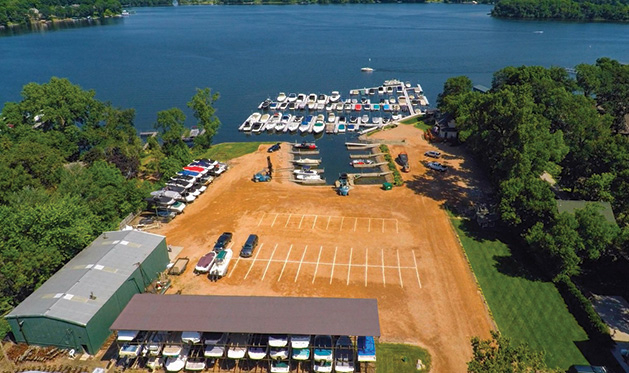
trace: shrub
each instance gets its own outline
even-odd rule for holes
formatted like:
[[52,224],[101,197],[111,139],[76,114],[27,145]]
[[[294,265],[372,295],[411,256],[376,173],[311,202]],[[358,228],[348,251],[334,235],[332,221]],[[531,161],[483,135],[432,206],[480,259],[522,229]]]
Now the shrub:
[[600,337],[609,336],[610,332],[608,327],[595,310],[592,304],[572,281],[567,275],[560,275],[555,278],[555,283],[559,291],[567,304],[570,311],[584,328],[591,337]]

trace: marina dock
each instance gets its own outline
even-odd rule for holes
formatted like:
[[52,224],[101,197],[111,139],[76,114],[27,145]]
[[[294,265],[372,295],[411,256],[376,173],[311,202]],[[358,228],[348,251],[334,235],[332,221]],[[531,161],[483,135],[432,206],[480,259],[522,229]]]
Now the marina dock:
[[354,143],[346,142],[345,144],[347,148],[352,149],[358,150],[361,149],[369,149],[374,148],[380,146],[380,144],[357,143]]
[[354,159],[373,158],[381,155],[385,155],[385,153],[372,153],[370,154],[351,154],[349,155],[350,159]]
[[366,164],[354,164],[353,167],[356,168],[374,168],[389,164],[387,163],[389,162],[378,162],[380,163]]
[[317,155],[319,154],[319,150],[317,149],[315,150],[294,150],[290,151],[291,154],[296,155]]

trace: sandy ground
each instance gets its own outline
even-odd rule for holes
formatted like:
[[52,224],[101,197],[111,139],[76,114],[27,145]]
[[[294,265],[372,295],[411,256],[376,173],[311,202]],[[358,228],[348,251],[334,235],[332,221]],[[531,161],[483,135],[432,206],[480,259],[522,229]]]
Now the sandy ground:
[[[189,269],[181,276],[175,278],[169,293],[245,295],[378,298],[382,341],[414,343],[428,349],[433,357],[433,372],[464,372],[471,356],[470,337],[475,336],[488,337],[492,324],[442,204],[468,200],[466,194],[474,180],[466,162],[460,155],[453,154],[458,148],[439,149],[444,153],[443,161],[454,168],[443,174],[426,170],[422,163],[428,160],[422,153],[435,148],[423,139],[420,131],[410,126],[403,126],[377,134],[369,139],[397,140],[405,138],[405,145],[390,145],[392,156],[403,150],[408,152],[412,171],[404,175],[405,185],[386,192],[376,186],[357,186],[348,197],[340,197],[328,186],[301,186],[288,182],[285,177],[276,177],[271,183],[252,183],[251,176],[266,166],[266,147],[230,162],[231,169],[215,181],[199,199],[185,209],[185,213],[155,232],[167,236],[167,244],[185,247],[180,255],[191,258]],[[222,231],[235,232],[232,248],[235,252],[228,275],[217,282],[211,282],[204,276],[195,276],[190,267],[210,249]],[[238,260],[237,255],[249,233],[259,234],[260,244],[252,258]],[[288,145],[270,156],[276,167],[286,167],[288,160]]]

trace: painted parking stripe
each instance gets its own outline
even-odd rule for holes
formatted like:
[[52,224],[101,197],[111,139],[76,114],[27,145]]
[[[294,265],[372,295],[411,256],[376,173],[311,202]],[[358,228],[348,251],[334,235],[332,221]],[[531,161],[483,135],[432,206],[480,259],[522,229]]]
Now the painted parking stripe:
[[260,252],[264,244],[265,243],[261,243],[257,251],[256,255],[253,260],[249,269],[244,277],[245,280],[248,276],[251,270],[254,266]]
[[277,217],[280,215],[277,213],[276,212],[275,217],[272,223],[271,227],[273,227],[277,219]]
[[347,280],[346,285],[350,285],[349,284],[351,269],[351,265],[353,250],[353,248],[350,248],[350,256],[348,264],[348,269]]
[[257,226],[259,227],[261,225],[264,218],[266,214],[265,212],[264,212],[262,217],[261,217],[259,222]]
[[282,269],[277,281],[279,282],[281,279],[283,275],[283,273],[286,267],[286,265],[288,261],[290,254],[292,250],[293,245],[291,244],[283,265],[282,268]]
[[293,215],[291,214],[289,214],[289,216],[286,222],[285,227],[285,229],[288,225],[290,221],[291,216]]
[[267,263],[265,270],[261,279],[264,280],[265,277],[271,262],[276,249],[277,249],[278,245],[279,244],[276,244],[271,254],[270,258]]
[[315,281],[316,275],[318,270],[320,259],[322,251],[322,246],[320,246],[320,250],[318,256],[314,273],[312,281],[313,284]]
[[334,271],[335,263],[337,251],[337,247],[335,247],[335,251],[333,260],[331,272],[330,279],[330,285],[332,282]]
[[384,262],[384,258],[383,249],[381,249],[381,260],[382,272],[383,284],[386,288],[385,270]]
[[366,253],[365,270],[365,287],[367,286],[368,276],[368,248],[366,248]]
[[403,282],[401,272],[400,261],[399,254],[399,250],[396,250],[397,255],[398,269],[399,276],[400,282],[401,287],[403,288]]
[[304,218],[306,215],[302,215],[298,228],[298,229],[302,229],[301,228]]
[[331,216],[328,216],[328,222],[327,220],[326,230],[328,230],[331,218]]
[[313,222],[311,230],[314,230],[316,224],[317,218],[319,216],[315,215],[315,218]]
[[298,269],[296,275],[294,279],[294,282],[296,282],[300,272],[300,270],[302,266],[303,260],[307,251],[308,245],[306,245],[304,249],[304,251],[302,255]]
[[415,252],[416,251],[412,250],[415,267],[415,271],[417,276],[418,283],[420,288],[422,288],[422,287],[418,270],[417,265],[417,263],[416,259]]

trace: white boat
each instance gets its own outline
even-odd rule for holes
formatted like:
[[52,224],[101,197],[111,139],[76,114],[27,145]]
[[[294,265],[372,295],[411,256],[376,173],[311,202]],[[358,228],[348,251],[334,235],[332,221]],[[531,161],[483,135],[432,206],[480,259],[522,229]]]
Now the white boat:
[[332,372],[332,362],[330,361],[321,360],[319,361],[315,361],[313,364],[313,371],[316,372],[327,373]]
[[351,111],[353,109],[354,105],[353,103],[345,103],[343,108],[345,112],[346,111]]
[[316,118],[315,122],[312,128],[312,132],[316,134],[321,133],[324,131],[325,127],[324,119],[324,115],[323,114],[319,114]]
[[270,372],[275,373],[288,373],[290,370],[290,366],[288,362],[286,361],[271,361],[270,366]]
[[174,357],[178,356],[181,352],[182,350],[182,346],[177,344],[168,344],[170,345],[165,345],[162,351],[162,356],[167,357]]
[[381,117],[372,117],[372,121],[375,125],[379,125],[381,122]]
[[124,357],[136,357],[140,355],[144,349],[142,344],[130,344],[126,343],[120,347],[119,352],[119,356]]
[[310,357],[310,350],[307,348],[293,348],[292,351],[292,359],[297,360],[308,360]]
[[216,278],[220,278],[224,276],[227,272],[230,261],[233,255],[232,249],[226,249],[219,252],[216,257],[214,266],[210,269],[209,276]]
[[307,100],[307,96],[304,94],[303,93],[299,93],[295,102],[300,103],[306,102]]
[[126,341],[126,342],[134,340],[137,336],[139,332],[140,331],[134,330],[119,330],[117,334],[117,340],[120,341]]
[[201,340],[201,333],[193,331],[183,331],[182,334],[181,338],[182,342],[186,343],[190,343],[194,344],[195,343],[199,343]]
[[281,103],[280,103],[277,108],[278,110],[282,110],[282,111],[287,109],[289,105],[290,104],[286,101],[285,101]]
[[340,102],[336,104],[335,109],[337,111],[343,111],[344,105],[344,104]]
[[258,122],[262,114],[255,112],[248,117],[239,128],[240,131],[251,131],[251,129],[253,125],[253,123]]
[[363,72],[367,72],[369,73],[374,71],[374,69],[370,67],[362,67],[361,70]]
[[357,89],[353,89],[351,90],[350,91],[350,95],[359,95],[360,93],[361,92]]
[[325,108],[325,104],[323,103],[317,103],[316,108],[316,110],[321,111],[323,111]]
[[147,367],[153,371],[161,370],[161,367],[162,369],[164,363],[164,359],[160,357],[156,356],[152,356],[147,360],[146,367]]
[[330,96],[329,99],[330,102],[338,102],[340,99],[340,95],[339,91],[332,91]]
[[379,86],[378,89],[378,94],[384,94],[386,91],[385,87],[381,86]]
[[266,129],[267,131],[271,131],[275,130],[276,125],[280,123],[282,117],[282,113],[278,112],[273,114],[266,124]]
[[305,175],[303,176],[312,175],[317,175],[318,177],[319,173],[318,172],[314,170],[304,169],[297,169],[292,172],[297,176],[298,175]]
[[290,102],[294,102],[296,101],[298,96],[294,93],[290,93],[287,97],[287,101]]
[[168,334],[167,332],[155,332],[151,337],[146,347],[150,356],[159,356],[164,342],[166,341]]
[[289,353],[289,349],[286,347],[272,347],[274,348],[270,348],[269,355],[271,359],[279,360],[283,360],[288,359]]
[[263,123],[259,122],[254,122],[252,125],[252,127],[251,132],[255,133],[259,133],[264,130],[265,125]]
[[315,173],[316,174],[298,174],[294,177],[298,180],[322,180],[321,176],[320,175]]
[[268,340],[268,345],[272,347],[283,347],[287,346],[288,342],[288,336],[286,335],[269,335]]
[[225,352],[225,345],[227,342],[227,333],[209,333],[203,342],[205,343],[204,356],[210,358],[219,358],[224,356]]
[[297,115],[296,115],[288,122],[287,129],[288,131],[293,132],[297,131],[303,119],[303,116]]
[[247,349],[248,335],[241,333],[237,333],[233,334],[230,334],[228,343],[229,347],[227,353],[227,357],[231,359],[241,359],[245,357]]
[[312,110],[316,107],[317,99],[317,95],[315,94],[310,94],[308,95],[307,104],[309,109]]
[[347,336],[340,336],[336,343],[335,355],[335,361],[334,368],[335,372],[344,373],[354,372],[355,368],[354,363],[354,356],[353,345],[351,339]]
[[287,97],[285,93],[284,92],[280,92],[277,98],[277,102],[280,103],[285,101]]
[[[314,338],[313,349],[314,347],[314,361],[323,361],[332,362],[333,360],[332,340],[331,336],[327,335],[319,335]],[[331,371],[331,369],[327,372]]]
[[334,110],[335,106],[335,104],[333,103],[328,103],[330,104],[326,105],[325,110],[328,112],[330,112]]
[[270,119],[271,115],[267,113],[264,113],[260,118],[259,122],[263,124],[267,124],[265,123]]
[[321,160],[317,159],[303,158],[301,159],[297,159],[293,161],[295,163],[301,165],[317,165],[321,163]]
[[189,358],[186,362],[185,367],[186,371],[200,371],[204,370],[206,366],[205,361],[205,359],[201,358]]
[[335,113],[331,113],[328,115],[327,122],[331,124],[335,124],[337,122],[337,118]]
[[177,372],[181,370],[185,367],[186,362],[188,358],[189,346],[185,346],[181,351],[179,355],[176,356],[172,356],[167,359],[165,363],[165,367],[166,371],[171,372]]
[[323,105],[327,104],[328,100],[328,96],[324,94],[319,94],[317,98],[317,103],[319,104],[323,104]]
[[307,115],[302,122],[299,127],[299,132],[302,133],[308,132],[311,128],[313,124],[314,118],[312,115]]
[[276,125],[276,131],[281,131],[286,132],[288,128],[288,124],[291,120],[293,116],[290,114],[284,114],[282,117],[282,118],[279,125]]
[[266,357],[268,349],[268,336],[257,334],[253,336],[249,349],[247,353],[250,359],[255,360],[260,360]]

